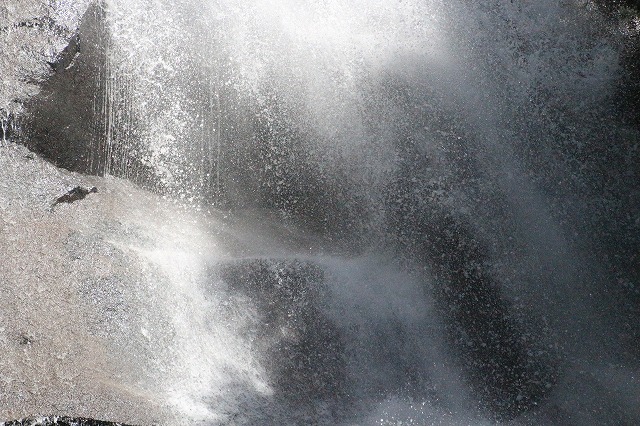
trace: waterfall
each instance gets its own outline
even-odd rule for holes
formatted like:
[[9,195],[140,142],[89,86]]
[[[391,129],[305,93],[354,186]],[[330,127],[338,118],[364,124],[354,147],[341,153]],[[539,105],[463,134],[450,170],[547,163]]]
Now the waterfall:
[[[118,390],[147,402],[153,415],[170,423],[235,424],[632,424],[640,418],[635,402],[640,393],[638,380],[640,205],[637,107],[633,102],[633,58],[637,56],[638,17],[614,15],[592,1],[297,0],[98,0],[84,3],[52,2],[52,21],[65,30],[51,40],[46,73],[25,60],[23,74],[37,76],[36,90],[15,84],[14,104],[0,91],[3,142],[13,125],[25,145],[62,168],[91,175],[107,189],[93,197],[106,210],[88,207],[71,217],[90,222],[58,245],[88,246],[109,273],[81,264],[89,278],[69,284],[92,309],[87,334],[105,340],[105,353],[135,351],[136,381],[123,377]],[[117,411],[136,421],[156,421],[127,408]],[[57,183],[76,175],[47,171]],[[114,363],[117,372],[132,368]]]

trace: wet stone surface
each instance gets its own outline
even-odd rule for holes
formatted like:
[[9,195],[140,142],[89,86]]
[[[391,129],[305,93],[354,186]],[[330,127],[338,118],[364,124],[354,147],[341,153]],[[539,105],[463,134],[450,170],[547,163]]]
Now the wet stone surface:
[[322,312],[322,294],[326,291],[322,269],[310,262],[294,260],[256,259],[222,265],[220,274],[233,292],[240,292],[249,296],[257,308],[260,320],[250,332],[258,337],[254,343],[269,365],[275,372],[275,381],[283,396],[301,402],[317,399],[335,398],[345,392],[342,388],[345,375],[342,357],[343,346],[337,328]]

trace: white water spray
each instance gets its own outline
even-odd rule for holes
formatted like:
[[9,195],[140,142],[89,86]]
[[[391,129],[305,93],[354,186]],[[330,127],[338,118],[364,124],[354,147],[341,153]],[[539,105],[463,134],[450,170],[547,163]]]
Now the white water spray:
[[[166,422],[216,424],[480,424],[484,422],[565,424],[576,413],[582,423],[614,424],[638,418],[626,394],[638,394],[634,357],[621,352],[617,324],[602,311],[619,308],[606,293],[612,279],[595,254],[587,255],[586,235],[576,231],[589,208],[589,180],[572,161],[571,146],[590,143],[576,127],[598,129],[589,117],[607,113],[619,76],[620,37],[588,2],[455,2],[404,0],[351,1],[198,1],[105,0],[95,9],[104,74],[93,104],[94,115],[104,127],[95,151],[106,173],[145,183],[169,196],[164,200],[106,179],[104,185],[136,195],[105,244],[91,248],[104,263],[127,257],[114,269],[127,278],[105,275],[75,285],[94,298],[95,310],[123,321],[122,330],[100,329],[107,348],[123,354],[128,343],[143,355],[126,360],[139,371],[121,387],[162,407]],[[75,8],[61,2],[59,21],[78,22]],[[81,234],[92,241],[110,233],[84,226]],[[111,298],[140,311],[134,316],[103,301]],[[211,205],[228,207],[233,218],[226,221]],[[86,213],[98,227],[104,219],[96,208]],[[169,200],[178,198],[195,210],[177,210]],[[615,380],[594,373],[606,363]],[[147,421],[136,411],[118,408],[132,419]],[[599,386],[612,390],[606,398],[600,398]],[[123,195],[111,189],[110,203]],[[137,228],[136,239],[126,232]]]

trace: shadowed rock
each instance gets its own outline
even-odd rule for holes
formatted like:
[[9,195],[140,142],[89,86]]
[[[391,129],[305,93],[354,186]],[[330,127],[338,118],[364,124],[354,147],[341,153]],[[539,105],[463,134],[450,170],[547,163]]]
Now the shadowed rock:
[[279,260],[256,259],[223,265],[219,274],[232,291],[247,295],[257,307],[260,319],[256,330],[248,331],[257,338],[253,341],[254,348],[261,354],[262,361],[269,371],[276,399],[289,404],[293,410],[314,409],[321,402],[327,405],[332,413],[315,412],[316,419],[328,415],[334,420],[337,414],[335,404],[346,398],[345,392],[346,376],[343,343],[338,329],[322,312],[321,307],[324,288],[324,275],[322,269],[312,263],[295,260]]
[[94,2],[84,15],[78,32],[54,62],[49,63],[52,71],[51,77],[43,84],[41,92],[26,104],[27,115],[23,121],[23,127],[28,147],[58,166],[74,171],[103,174],[105,149],[104,120],[103,106],[105,102],[106,73],[108,33],[105,24],[106,12],[100,2]]
[[[124,77],[117,75],[110,64],[114,59],[107,19],[108,8],[103,0],[95,0],[83,15],[78,31],[69,41],[67,46],[55,60],[48,63],[52,75],[42,84],[40,93],[25,103],[26,114],[21,120],[21,129],[24,143],[32,150],[59,167],[78,172],[102,176],[106,173],[129,177],[133,174],[144,174],[137,181],[151,179],[150,175],[141,172],[148,170],[132,153],[138,140],[135,121],[129,109],[120,104],[123,98],[131,97],[129,90],[118,85]],[[113,118],[117,111],[118,119]]]

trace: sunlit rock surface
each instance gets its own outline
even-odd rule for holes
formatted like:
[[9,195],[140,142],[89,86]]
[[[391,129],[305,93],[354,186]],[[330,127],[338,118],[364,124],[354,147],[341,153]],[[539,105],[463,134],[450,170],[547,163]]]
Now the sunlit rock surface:
[[[0,365],[3,390],[0,394],[0,418],[7,420],[34,414],[57,413],[146,424],[167,419],[168,411],[159,394],[161,384],[146,374],[151,368],[153,346],[139,346],[148,339],[143,334],[142,309],[152,309],[149,304],[126,306],[116,298],[106,301],[104,295],[121,293],[123,282],[129,283],[127,290],[133,297],[149,290],[150,282],[139,282],[136,271],[139,258],[115,242],[136,227],[131,221],[119,222],[121,216],[130,217],[132,207],[146,198],[124,182],[92,179],[59,170],[37,158],[27,158],[27,150],[12,146],[1,148],[0,208],[2,225],[0,243],[3,260],[0,265],[1,307],[3,314],[0,336],[4,349]],[[101,186],[101,197],[92,197],[72,205],[61,205],[50,212],[51,203],[68,188],[79,184]]]

